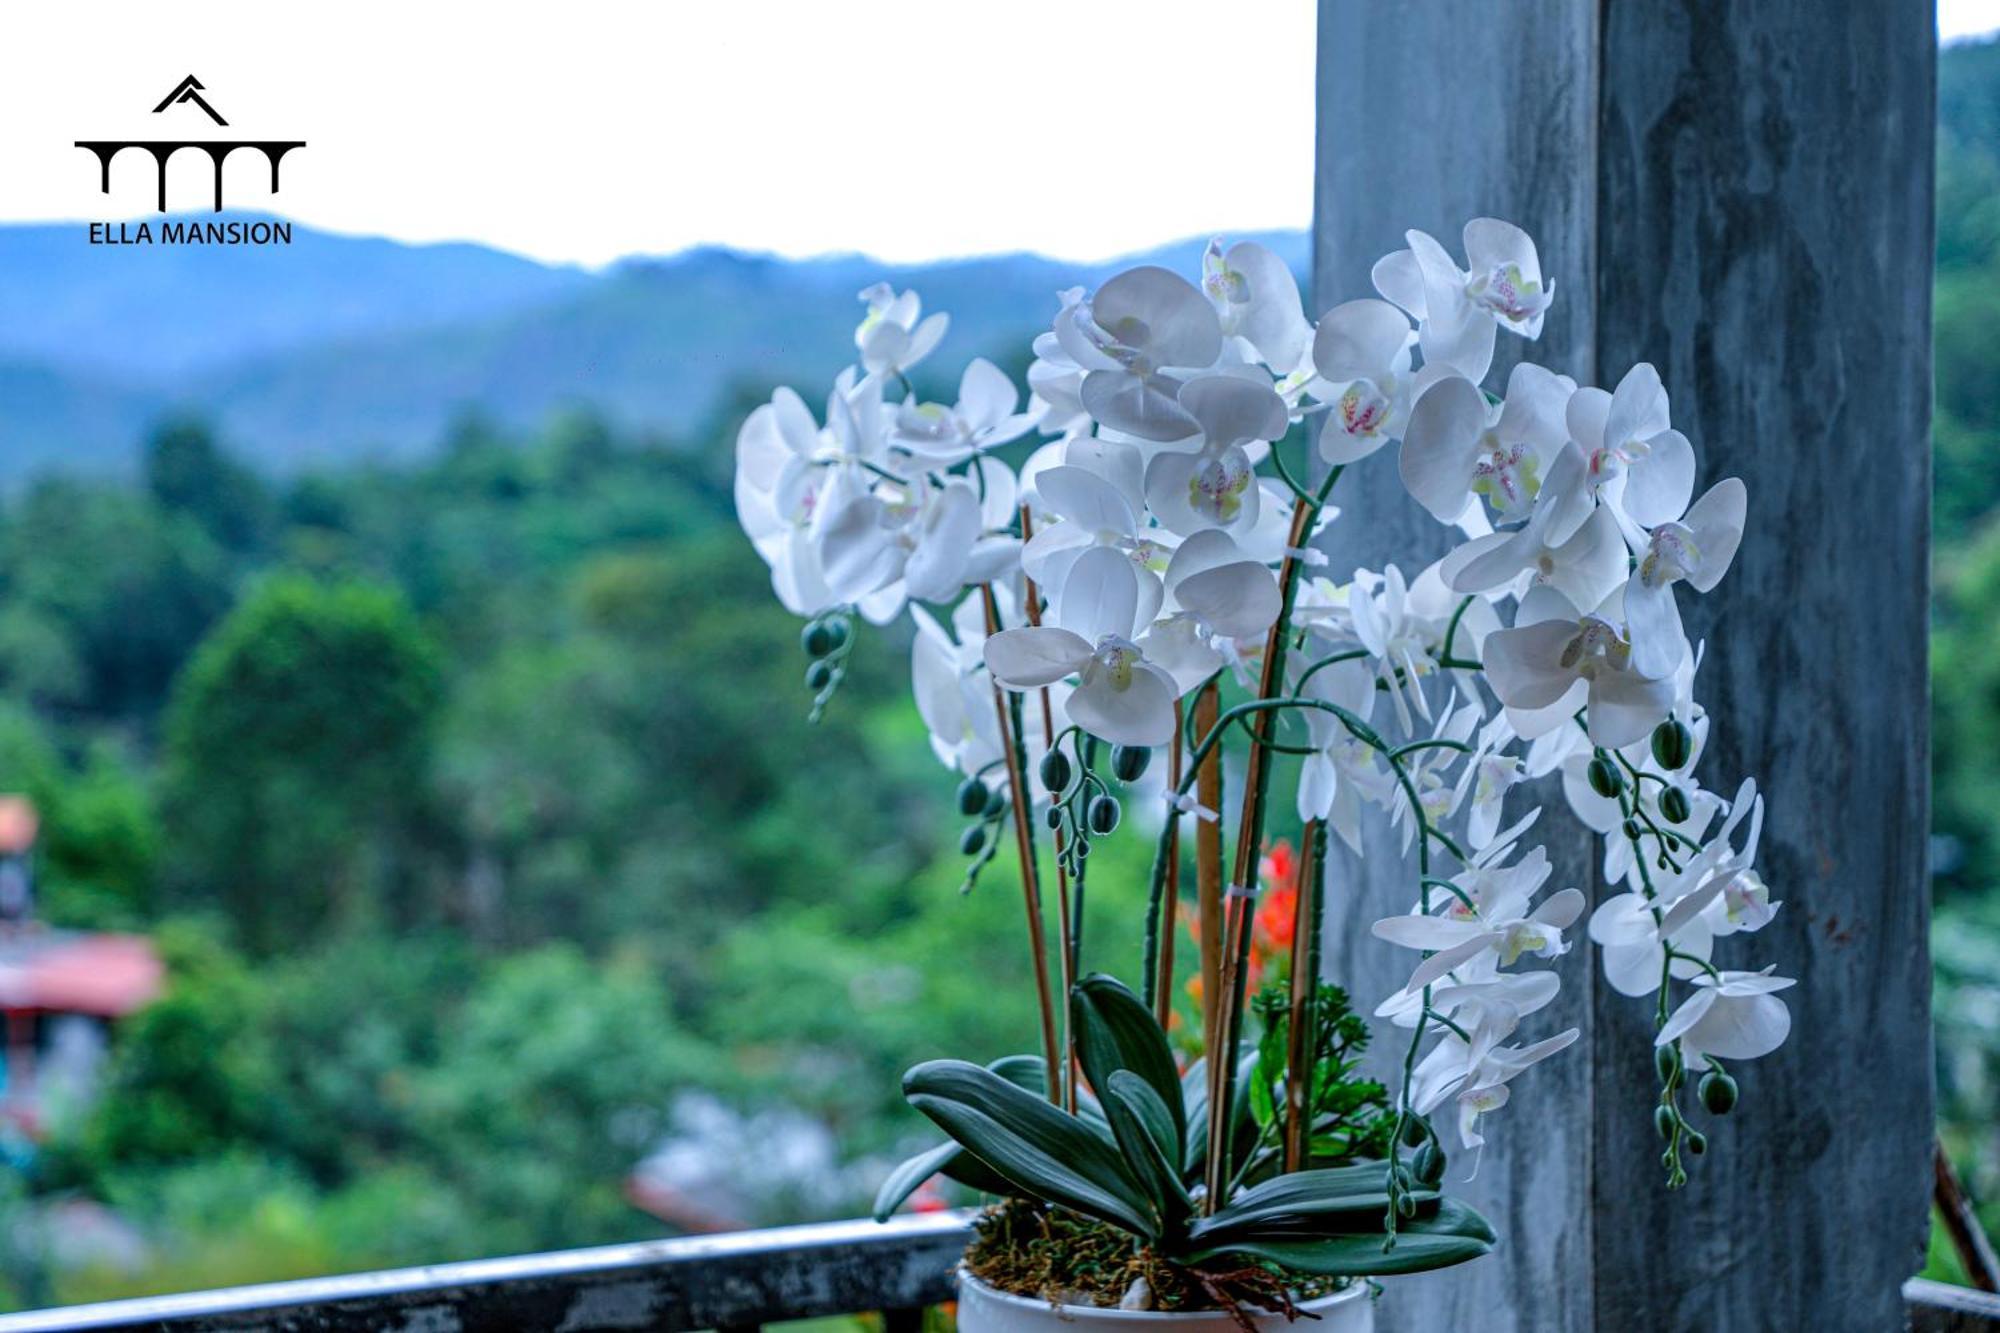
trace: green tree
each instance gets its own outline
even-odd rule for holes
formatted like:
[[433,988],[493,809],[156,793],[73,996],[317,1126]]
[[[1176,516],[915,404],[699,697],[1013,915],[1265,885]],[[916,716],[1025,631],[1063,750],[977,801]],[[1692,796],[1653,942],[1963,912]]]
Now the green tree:
[[268,1136],[278,1083],[264,1024],[264,993],[253,972],[205,926],[181,921],[161,929],[154,935],[171,979],[162,998],[126,1021],[94,1110],[70,1138],[54,1145],[52,1173],[58,1182],[77,1178],[100,1183],[122,1169],[183,1163],[216,1156]]
[[670,1099],[681,1086],[714,1087],[727,1078],[722,1063],[677,1029],[664,992],[650,972],[629,962],[594,963],[573,947],[552,944],[496,963],[446,1031],[438,1061],[412,1077],[411,1097],[417,1121],[435,1161],[485,1223],[486,1245],[516,1251],[598,1243],[631,1237],[639,1218],[624,1196],[626,1176],[662,1130]]
[[421,902],[412,902],[421,877],[419,842],[431,724],[440,702],[441,678],[434,648],[398,593],[377,584],[277,575],[260,584],[199,649],[176,685],[166,725],[167,811],[183,890],[223,902],[248,943],[267,951],[330,923],[360,924],[392,910],[403,919],[420,914]]
[[0,620],[0,672],[15,691],[37,705],[56,706],[83,718],[149,724],[187,654],[229,606],[234,579],[228,555],[191,519],[163,511],[147,497],[122,488],[53,478],[35,485],[0,525],[0,586],[7,610]]
[[223,549],[237,553],[253,550],[265,540],[273,518],[273,500],[259,477],[220,449],[206,425],[188,417],[162,423],[147,441],[143,468],[148,491],[164,511],[186,515]]

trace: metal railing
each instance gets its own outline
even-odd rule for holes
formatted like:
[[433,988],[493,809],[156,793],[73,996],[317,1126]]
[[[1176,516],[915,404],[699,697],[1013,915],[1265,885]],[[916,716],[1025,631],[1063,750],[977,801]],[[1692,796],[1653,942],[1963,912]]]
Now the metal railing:
[[[952,1269],[970,1234],[965,1213],[899,1217],[886,1224],[854,1221],[657,1241],[161,1296],[0,1316],[0,1333],[50,1333],[55,1330],[157,1330],[163,1333],[240,1333],[249,1330],[295,1333],[396,1330],[400,1333],[593,1333],[711,1329],[743,1333],[783,1320],[871,1312],[882,1314],[886,1333],[917,1333],[924,1308],[952,1298]],[[1917,1333],[2000,1333],[2000,1296],[1914,1279],[1903,1287],[1910,1328]]]
[[881,1311],[888,1333],[916,1333],[924,1307],[952,1299],[952,1270],[970,1235],[966,1214],[940,1213],[900,1217],[883,1224],[863,1220],[674,1239],[152,1297],[0,1316],[0,1333],[61,1330],[339,1331],[401,1330],[405,1333],[509,1333],[719,1329],[745,1333],[771,1321]]

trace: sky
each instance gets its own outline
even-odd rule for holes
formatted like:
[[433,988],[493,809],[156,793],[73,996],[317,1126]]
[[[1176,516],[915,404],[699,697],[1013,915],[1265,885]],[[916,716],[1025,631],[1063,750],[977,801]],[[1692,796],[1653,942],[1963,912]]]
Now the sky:
[[[416,241],[473,240],[548,261],[593,265],[710,242],[795,256],[854,250],[901,262],[1021,248],[1091,261],[1189,235],[1308,225],[1312,206],[1314,4],[1302,0],[1010,0],[1004,5],[946,0],[571,0],[559,6],[368,0],[285,6],[259,0],[15,4],[0,23],[0,221],[137,220],[154,210],[153,163],[133,150],[116,159],[110,196],[99,193],[97,162],[73,141],[223,134],[192,104],[151,111],[190,72],[235,134],[307,143],[286,161],[278,197],[255,153],[230,158],[225,192],[232,207],[268,209],[323,229]],[[1941,0],[1939,33],[1946,39],[2000,28],[2000,0]],[[199,208],[212,193],[206,156],[188,151],[174,158],[168,188],[175,209]],[[1210,92],[1227,78],[1234,92],[1225,111]]]

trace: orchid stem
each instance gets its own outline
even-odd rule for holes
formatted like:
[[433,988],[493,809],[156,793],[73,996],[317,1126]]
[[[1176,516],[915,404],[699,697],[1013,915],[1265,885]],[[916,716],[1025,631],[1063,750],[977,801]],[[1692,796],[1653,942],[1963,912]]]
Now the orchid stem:
[[[1006,765],[1038,1004],[1047,1081],[1047,1094],[1053,1103],[1061,1098],[1061,1068],[1047,958],[1047,948],[1037,864],[1032,833],[1032,805],[1025,786],[1025,754],[1021,739],[1018,696],[1010,709],[1007,692],[995,681],[993,688],[997,718]],[[980,585],[986,629],[989,636],[1000,632],[998,606],[990,583]]]

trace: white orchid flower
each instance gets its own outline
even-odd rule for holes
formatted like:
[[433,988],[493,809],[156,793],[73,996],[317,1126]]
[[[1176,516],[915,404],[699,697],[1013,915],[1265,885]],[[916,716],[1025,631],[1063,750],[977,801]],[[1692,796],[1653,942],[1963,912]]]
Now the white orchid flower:
[[1378,578],[1359,570],[1348,592],[1348,604],[1355,635],[1369,654],[1368,661],[1376,677],[1382,681],[1395,707],[1398,723],[1405,735],[1413,729],[1412,712],[1430,722],[1432,715],[1420,681],[1437,669],[1431,650],[1438,640],[1433,623],[1416,612],[1400,569],[1390,564]]
[[1178,403],[1196,428],[1189,438],[1199,442],[1192,452],[1161,450],[1147,464],[1144,485],[1147,505],[1163,527],[1184,536],[1213,527],[1244,534],[1260,526],[1262,494],[1248,446],[1276,440],[1290,425],[1283,401],[1268,384],[1233,374],[1212,374],[1193,379],[1181,387]]
[[1562,725],[1578,706],[1587,707],[1590,738],[1598,745],[1617,749],[1642,738],[1670,712],[1674,698],[1674,681],[1648,679],[1632,668],[1630,644],[1617,619],[1616,594],[1590,613],[1581,613],[1559,592],[1549,586],[1534,589],[1521,601],[1514,628],[1490,634],[1482,650],[1486,674],[1519,736],[1531,740]]
[[1113,277],[1090,299],[1064,307],[1054,329],[1064,351],[1083,373],[1078,397],[1093,417],[1108,427],[1144,440],[1168,442],[1186,439],[1200,428],[1177,399],[1185,372],[1203,371],[1214,364],[1222,352],[1222,330],[1213,306],[1201,292],[1184,279],[1158,266],[1140,266]]
[[951,466],[977,454],[1014,441],[1033,428],[1035,417],[1015,411],[1020,396],[1013,382],[991,362],[978,357],[969,363],[961,378],[957,403],[951,407],[934,403],[903,403],[898,409],[890,437],[891,447],[904,449],[928,465]]
[[[1505,397],[1495,407],[1472,379],[1450,374],[1425,387],[1410,410],[1399,461],[1400,476],[1412,496],[1441,522],[1458,523],[1475,497],[1484,499],[1500,523],[1525,519],[1567,438],[1564,413],[1577,389],[1574,381],[1525,361],[1511,371]],[[1568,538],[1574,518],[1548,534],[1556,542]]]
[[933,351],[948,329],[948,316],[940,313],[920,320],[921,300],[913,290],[896,293],[889,283],[875,283],[860,293],[858,298],[868,306],[867,313],[857,327],[854,338],[864,370],[880,374],[905,374]]
[[1149,660],[1136,642],[1139,580],[1129,560],[1115,550],[1094,547],[1077,558],[1056,596],[1047,624],[1006,629],[985,642],[984,657],[995,679],[1014,691],[1039,688],[1075,675],[1080,681],[1065,705],[1068,718],[1084,730],[1114,744],[1154,746],[1170,742],[1175,731],[1174,705],[1180,694],[1172,676]]
[[1708,907],[1723,887],[1716,877],[1717,867],[1735,867],[1729,841],[1746,815],[1752,818],[1752,838],[1747,853],[1756,854],[1756,822],[1762,816],[1752,788],[1738,801],[1710,847],[1721,850],[1694,858],[1675,876],[1660,883],[1653,898],[1634,890],[1605,900],[1590,916],[1590,938],[1597,946],[1606,981],[1621,995],[1650,995],[1659,989],[1668,945],[1685,958],[1675,959],[1672,973],[1684,981],[1699,974],[1713,952],[1717,934]]
[[989,761],[1003,758],[990,683],[985,673],[978,640],[960,644],[921,606],[910,607],[917,631],[912,644],[912,677],[917,711],[929,730],[931,747],[941,762],[969,776],[979,772]]
[[982,530],[981,506],[975,487],[962,477],[953,477],[940,487],[923,480],[904,483],[882,482],[843,497],[830,511],[821,532],[822,557],[828,584],[845,601],[858,601],[901,581],[904,596],[926,601],[949,601],[962,589]]
[[[1449,588],[1460,593],[1519,592],[1524,578],[1530,586],[1549,586],[1562,593],[1575,606],[1596,606],[1627,580],[1630,560],[1616,521],[1608,509],[1599,508],[1565,540],[1556,543],[1550,533],[1561,505],[1537,505],[1528,523],[1511,532],[1495,533],[1466,542],[1444,559],[1442,574]],[[1671,663],[1657,675],[1671,674]]]
[[[1053,328],[1037,336],[1032,343],[1034,359],[1025,375],[1031,394],[1028,411],[1044,435],[1066,435],[1090,429],[1090,418],[1080,396],[1084,370],[1070,355]],[[1080,286],[1059,291],[1057,325],[1072,317],[1072,309],[1085,303],[1085,292]]]
[[[1363,801],[1385,806],[1396,781],[1375,748],[1355,738],[1338,717],[1316,708],[1303,713],[1314,752],[1303,759],[1296,797],[1298,813],[1302,821],[1321,819],[1358,855],[1361,851],[1361,813]],[[1366,724],[1370,721],[1377,694],[1375,676],[1362,661],[1340,662],[1316,671],[1299,689],[1304,696],[1336,704]]]
[[1241,339],[1274,375],[1284,378],[1299,368],[1313,337],[1313,327],[1306,319],[1296,279],[1282,259],[1266,247],[1254,242],[1240,242],[1224,250],[1219,239],[1211,241],[1203,254],[1201,290],[1214,308],[1224,337]]
[[[1677,884],[1688,886],[1673,902],[1667,914],[1671,922],[1699,914],[1712,934],[1719,937],[1758,930],[1771,921],[1782,904],[1771,901],[1768,888],[1753,867],[1761,837],[1763,803],[1753,779],[1745,779],[1729,805],[1729,813],[1719,832],[1683,865]],[[1748,819],[1744,845],[1739,849],[1733,845],[1734,834]]]
[[1503,714],[1490,720],[1481,729],[1479,747],[1467,759],[1460,776],[1457,800],[1468,811],[1464,843],[1475,852],[1493,844],[1500,829],[1500,821],[1506,796],[1525,776],[1522,760],[1502,751],[1517,738]]
[[1664,1046],[1678,1039],[1689,1062],[1712,1055],[1726,1059],[1754,1059],[1769,1053],[1784,1043],[1791,1029],[1791,1017],[1785,1002],[1774,994],[1797,983],[1792,979],[1772,975],[1772,967],[1758,972],[1728,971],[1694,977],[1695,991],[1676,1009],[1656,1036],[1656,1045]]
[[1165,595],[1161,578],[1177,541],[1172,534],[1146,525],[1144,504],[1134,491],[1104,475],[1105,470],[1129,484],[1136,482],[1136,451],[1127,445],[1090,440],[1078,442],[1098,447],[1098,458],[1116,457],[1100,451],[1111,450],[1134,455],[1131,475],[1116,467],[1103,469],[1067,463],[1044,469],[1034,478],[1042,512],[1040,525],[1022,549],[1022,565],[1028,576],[1044,587],[1060,586],[1077,558],[1087,549],[1108,548],[1126,555],[1140,575],[1140,621],[1151,622]]
[[1565,414],[1568,434],[1580,449],[1587,489],[1618,511],[1622,521],[1646,530],[1681,516],[1692,498],[1695,467],[1694,451],[1686,436],[1671,428],[1668,396],[1655,369],[1647,362],[1632,366],[1611,395],[1598,388],[1580,388],[1569,400]]
[[824,511],[825,488],[831,474],[810,462],[820,446],[820,430],[802,400],[789,388],[779,388],[770,402],[753,410],[738,433],[734,495],[739,521],[772,573],[773,589],[781,604],[797,615],[814,615],[842,601],[828,586],[821,565],[816,522]]
[[1406,992],[1420,992],[1468,963],[1491,953],[1499,966],[1511,966],[1525,954],[1552,959],[1569,951],[1563,932],[1581,916],[1586,903],[1583,893],[1570,887],[1552,895],[1538,907],[1530,907],[1533,898],[1552,871],[1545,850],[1537,846],[1513,868],[1489,867],[1463,873],[1453,881],[1464,896],[1440,895],[1429,915],[1418,909],[1406,915],[1377,920],[1371,930],[1375,936],[1402,947],[1430,951],[1430,956],[1421,961],[1404,988]]
[[1312,341],[1312,360],[1330,406],[1317,445],[1324,461],[1337,465],[1358,461],[1402,436],[1417,383],[1411,369],[1412,329],[1404,313],[1388,302],[1364,298],[1336,306],[1322,317]]
[[1434,238],[1418,230],[1405,233],[1410,249],[1391,253],[1375,265],[1373,276],[1377,291],[1418,319],[1426,364],[1448,364],[1476,385],[1490,370],[1497,330],[1503,327],[1530,340],[1538,338],[1554,286],[1543,279],[1534,242],[1519,227],[1495,219],[1481,218],[1468,222],[1462,234],[1470,270],[1462,270]]
[[[1560,992],[1560,977],[1550,968],[1510,972],[1499,972],[1498,955],[1489,951],[1456,968],[1450,981],[1432,987],[1429,1008],[1469,1028],[1477,1025],[1487,1013],[1502,1006],[1522,1017],[1548,1006]],[[1397,989],[1377,1006],[1374,1016],[1389,1019],[1396,1027],[1413,1028],[1426,1007],[1422,993]]]
[[1147,630],[1139,642],[1147,657],[1175,678],[1178,694],[1186,694],[1230,661],[1217,644],[1265,636],[1282,611],[1282,599],[1274,576],[1263,564],[1247,558],[1228,534],[1212,529],[1194,534],[1173,553],[1164,578],[1164,616]]
[[1528,1046],[1512,1047],[1499,1045],[1517,1027],[1520,1015],[1505,1004],[1492,1004],[1471,1030],[1471,1042],[1448,1030],[1413,1072],[1411,1083],[1412,1109],[1427,1116],[1449,1099],[1457,1100],[1457,1130],[1465,1151],[1477,1150],[1485,1142],[1477,1127],[1481,1116],[1504,1107],[1509,1099],[1508,1083],[1527,1069],[1574,1044],[1580,1032],[1576,1027]]
[[[1424,749],[1403,764],[1411,787],[1415,789],[1422,816],[1434,827],[1441,826],[1455,814],[1464,795],[1464,788],[1447,780],[1443,772],[1462,758],[1456,747],[1441,746]],[[1482,710],[1475,704],[1456,707],[1456,695],[1436,721],[1430,739],[1464,745],[1471,741],[1479,724]],[[1417,810],[1412,808],[1408,793],[1400,782],[1391,789],[1389,807],[1392,826],[1400,832],[1402,850],[1407,851],[1418,830]]]
[[1729,569],[1743,533],[1747,506],[1746,488],[1738,478],[1726,478],[1712,487],[1681,516],[1655,524],[1634,547],[1639,559],[1626,585],[1624,607],[1632,638],[1635,668],[1645,675],[1662,677],[1671,673],[1690,652],[1673,590],[1674,584],[1685,580],[1699,594],[1712,590]]

